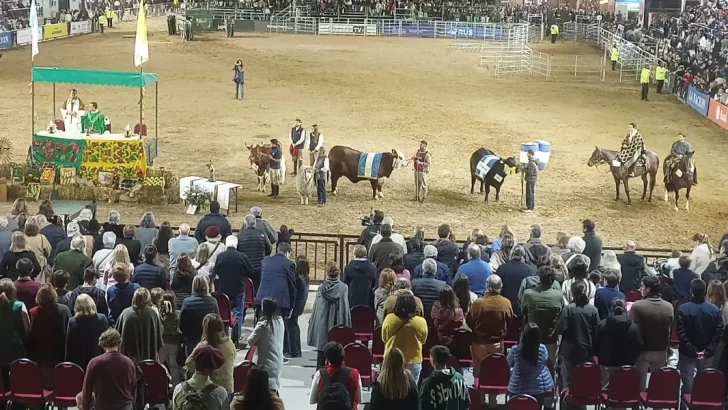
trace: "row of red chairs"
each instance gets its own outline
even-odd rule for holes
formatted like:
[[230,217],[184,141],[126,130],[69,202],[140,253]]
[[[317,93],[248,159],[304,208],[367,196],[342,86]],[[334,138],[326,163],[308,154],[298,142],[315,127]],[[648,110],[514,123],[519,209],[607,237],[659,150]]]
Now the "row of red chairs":
[[[11,407],[12,403],[21,404],[27,406],[37,406],[67,408],[76,406],[76,396],[82,391],[85,374],[83,369],[71,362],[59,363],[52,371],[52,389],[45,389],[40,367],[34,362],[28,359],[19,359],[10,364],[9,375],[10,387],[6,389],[0,376],[0,402],[7,402],[7,408]],[[166,368],[159,363],[151,360],[139,362],[138,369],[145,383],[144,404],[155,405],[168,405],[172,392]]]
[[[232,312],[232,304],[228,297],[224,294],[219,292],[213,292],[212,295],[218,303],[221,318],[225,326],[230,327],[234,325],[236,320]],[[254,306],[255,294],[254,284],[250,278],[245,278],[246,284],[245,289],[244,308],[249,309]],[[216,282],[216,289],[219,289]]]

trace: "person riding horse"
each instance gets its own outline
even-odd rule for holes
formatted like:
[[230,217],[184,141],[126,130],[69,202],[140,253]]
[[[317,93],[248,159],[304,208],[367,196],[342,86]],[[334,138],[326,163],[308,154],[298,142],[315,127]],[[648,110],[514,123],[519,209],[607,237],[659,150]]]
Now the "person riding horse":
[[624,168],[627,170],[629,177],[634,177],[634,167],[645,151],[645,146],[643,137],[636,128],[636,123],[629,123],[629,133],[622,142],[621,149],[619,153],[619,160]]
[[[664,171],[666,183],[674,171],[674,170],[686,156],[692,155],[693,151],[690,143],[686,139],[684,133],[678,133],[678,139],[672,145],[670,154],[664,162]],[[697,177],[694,165],[691,165],[693,174],[693,185],[697,185]]]

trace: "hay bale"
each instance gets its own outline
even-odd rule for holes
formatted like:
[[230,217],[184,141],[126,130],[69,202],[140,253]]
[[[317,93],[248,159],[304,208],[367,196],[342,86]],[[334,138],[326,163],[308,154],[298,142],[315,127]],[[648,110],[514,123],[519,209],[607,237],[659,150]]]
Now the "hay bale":
[[159,205],[161,203],[160,199],[164,192],[161,186],[145,186],[135,194],[138,199],[141,204]]

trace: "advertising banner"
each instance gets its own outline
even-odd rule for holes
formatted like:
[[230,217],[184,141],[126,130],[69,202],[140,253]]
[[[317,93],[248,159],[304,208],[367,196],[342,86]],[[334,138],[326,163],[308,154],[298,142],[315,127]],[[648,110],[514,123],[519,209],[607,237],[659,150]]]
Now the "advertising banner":
[[68,27],[67,23],[58,23],[56,24],[50,24],[43,26],[44,39],[48,39],[64,37],[68,36]]
[[13,32],[0,32],[0,49],[2,49],[9,48],[13,46]]
[[344,35],[377,35],[377,26],[373,24],[350,24],[328,23],[319,23],[319,34]]
[[686,103],[690,106],[695,110],[705,116],[708,112],[708,108],[710,100],[709,95],[704,93],[700,91],[691,84],[688,89]]
[[[480,23],[471,24],[465,23],[444,23],[445,27],[444,37],[479,39],[499,40],[503,40],[503,30],[501,27],[497,27]],[[443,23],[435,23],[440,25]]]
[[447,22],[428,23],[406,22],[402,21],[401,24],[387,22],[381,27],[380,35],[385,36],[418,37],[435,38],[433,37],[466,38],[481,39],[502,40],[504,37],[503,28],[481,23],[469,23]]
[[91,33],[91,20],[86,21],[72,22],[70,24],[70,35],[76,35],[80,34]]
[[402,21],[401,24],[392,24],[386,21],[381,30],[380,35],[385,36],[419,37],[426,37],[431,38],[435,37],[435,25],[431,23],[424,24],[420,24]]
[[728,107],[716,100],[711,99],[709,105],[708,116],[713,122],[717,124],[723,128],[728,130]]
[[[21,29],[16,32],[16,41],[17,45],[23,45],[30,44],[32,41],[31,31],[30,27],[25,29]],[[43,27],[38,27],[39,40],[43,40]]]

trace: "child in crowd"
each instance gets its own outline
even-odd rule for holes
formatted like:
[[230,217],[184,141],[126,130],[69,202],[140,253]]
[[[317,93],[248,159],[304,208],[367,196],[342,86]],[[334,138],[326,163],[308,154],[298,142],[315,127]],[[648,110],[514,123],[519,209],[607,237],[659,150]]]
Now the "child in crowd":
[[163,296],[165,292],[164,289],[158,287],[151,290],[151,295],[152,309],[156,311],[158,315],[160,314],[163,303]]
[[175,293],[171,291],[165,291],[162,296],[162,301],[159,310],[163,325],[163,345],[159,352],[159,362],[165,365],[170,373],[173,385],[177,385],[181,379],[181,373],[177,357],[179,353],[182,336],[179,330],[180,313],[177,309],[177,303]]
[[278,237],[277,242],[278,244],[283,243],[291,243],[291,239],[292,237],[295,233],[293,229],[289,229],[286,225],[281,225],[280,230],[278,233]]

